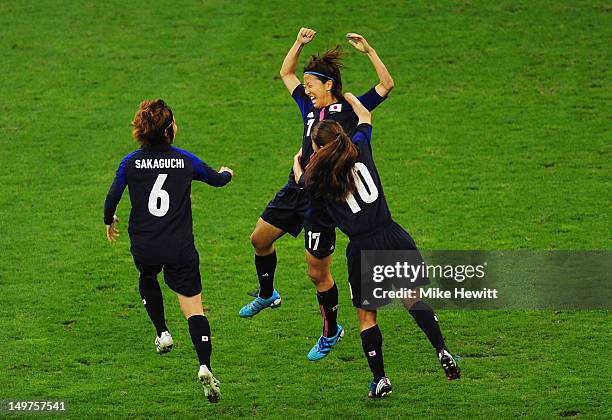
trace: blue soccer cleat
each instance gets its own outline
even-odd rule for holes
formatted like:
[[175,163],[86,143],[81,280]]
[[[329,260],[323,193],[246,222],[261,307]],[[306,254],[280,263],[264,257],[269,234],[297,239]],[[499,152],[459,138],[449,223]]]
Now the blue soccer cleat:
[[267,299],[257,297],[251,302],[243,307],[239,312],[240,317],[247,318],[253,317],[262,310],[269,307],[273,309],[278,307],[282,304],[281,298],[279,294],[275,288],[271,297]]
[[392,387],[390,382],[387,377],[382,377],[377,383],[373,380],[371,381],[368,396],[370,398],[381,398],[386,396],[392,393]]
[[336,335],[332,337],[321,336],[317,342],[309,352],[307,356],[310,361],[317,361],[327,356],[335,345],[343,338],[344,334],[344,330],[342,326],[338,324],[337,331]]

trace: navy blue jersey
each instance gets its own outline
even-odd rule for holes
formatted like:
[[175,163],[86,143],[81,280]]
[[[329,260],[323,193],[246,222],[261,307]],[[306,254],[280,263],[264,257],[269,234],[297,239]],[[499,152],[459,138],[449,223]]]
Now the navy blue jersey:
[[371,233],[391,223],[391,215],[384,194],[379,175],[372,156],[371,140],[372,128],[371,124],[360,124],[352,138],[353,143],[357,146],[359,153],[355,166],[355,173],[358,192],[350,195],[345,201],[341,202],[330,200],[325,200],[327,210],[337,227],[351,239],[355,237]]
[[131,204],[131,210],[128,231],[130,236],[132,254],[141,262],[147,264],[170,264],[178,261],[180,255],[195,251],[192,223],[192,214],[190,197],[192,180],[198,180],[219,188],[231,181],[231,175],[227,172],[218,173],[199,158],[187,151],[166,145],[142,148],[124,157],[120,164],[114,181],[109,190],[104,207],[104,222],[108,225],[112,223],[114,213],[126,186],[128,186]]
[[[300,84],[293,91],[292,96],[296,102],[300,110],[304,125],[302,148],[302,157],[301,162],[302,168],[305,168],[314,152],[311,140],[311,132],[313,127],[316,123],[325,119],[329,119],[334,120],[340,123],[346,133],[352,135],[357,126],[358,119],[349,103],[342,99],[321,109],[315,108],[310,98],[305,92],[304,86]],[[374,87],[358,98],[367,109],[371,111],[383,102],[386,98],[379,95]],[[293,168],[289,174],[288,188],[299,188],[294,179]]]

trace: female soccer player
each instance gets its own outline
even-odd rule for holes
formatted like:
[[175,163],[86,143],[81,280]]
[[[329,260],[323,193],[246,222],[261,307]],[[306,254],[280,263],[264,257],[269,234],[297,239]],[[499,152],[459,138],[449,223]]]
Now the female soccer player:
[[130,201],[132,205],[128,230],[131,242],[131,251],[136,266],[140,273],[139,288],[142,300],[148,314],[157,331],[155,342],[158,353],[162,354],[171,351],[173,340],[166,327],[162,295],[157,276],[163,269],[165,282],[177,295],[181,309],[187,320],[190,334],[198,356],[200,365],[198,377],[203,386],[205,395],[210,402],[217,402],[220,397],[219,383],[212,373],[210,362],[212,347],[209,321],[204,315],[201,296],[202,288],[199,267],[199,255],[195,247],[192,226],[192,213],[190,197],[192,180],[202,181],[216,187],[222,187],[231,181],[234,172],[230,169],[222,166],[218,173],[193,154],[172,146],[177,130],[177,126],[171,110],[162,100],[146,100],[141,103],[133,121],[133,136],[140,145],[139,149],[123,158],[107,196],[104,208],[104,218],[108,242],[114,242],[119,235],[115,213],[125,187],[129,186]]
[[[274,275],[277,263],[274,242],[287,232],[295,237],[305,228],[306,255],[308,264],[308,272],[317,289],[317,297],[323,318],[323,333],[308,355],[309,360],[318,360],[326,356],[343,335],[343,328],[337,324],[338,291],[329,269],[335,244],[335,228],[331,222],[327,223],[322,216],[316,216],[317,209],[310,206],[307,194],[295,184],[293,173],[290,173],[288,182],[269,203],[259,219],[251,236],[251,242],[255,249],[255,264],[260,287],[258,296],[240,310],[240,317],[251,317],[267,307],[275,308],[281,304],[281,297],[274,287]],[[310,137],[312,128],[315,123],[324,119],[331,119],[339,122],[349,134],[357,127],[357,117],[343,98],[341,72],[341,51],[337,47],[321,55],[312,55],[304,69],[303,86],[296,74],[298,59],[304,46],[315,38],[316,32],[308,28],[301,28],[293,45],[285,57],[280,72],[282,80],[299,107],[304,125],[302,148],[302,165],[306,167],[313,152]],[[350,32],[347,37],[349,43],[359,51],[366,54],[372,62],[380,82],[359,99],[371,111],[384,100],[393,87],[393,81],[384,64],[363,36]],[[311,224],[310,220],[317,221],[317,225]]]
[[[411,263],[419,266],[422,259],[412,238],[392,218],[385,199],[381,182],[372,156],[371,143],[371,114],[354,95],[346,93],[345,97],[359,118],[359,125],[352,139],[348,136],[336,121],[323,120],[313,128],[312,139],[315,153],[306,169],[302,182],[313,195],[314,199],[321,200],[337,227],[350,238],[347,248],[348,274],[353,304],[357,309],[360,326],[363,350],[374,377],[370,385],[369,397],[383,397],[392,391],[391,383],[385,375],[382,350],[382,335],[376,320],[377,310],[366,300],[361,281],[361,250],[402,250],[413,251],[418,260]],[[460,378],[460,370],[446,346],[435,315],[432,309],[418,298],[405,298],[403,303],[433,345],[449,380]],[[300,152],[294,158],[294,173],[298,181],[303,173]],[[428,283],[427,277],[420,277],[408,287],[415,287]]]

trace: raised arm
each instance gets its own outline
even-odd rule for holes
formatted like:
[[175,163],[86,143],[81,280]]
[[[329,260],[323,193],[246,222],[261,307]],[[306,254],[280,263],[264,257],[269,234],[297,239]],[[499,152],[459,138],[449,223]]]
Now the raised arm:
[[371,124],[371,112],[351,93],[346,93],[344,96],[347,101],[351,106],[358,118],[358,124]]
[[376,71],[379,81],[375,88],[378,94],[383,97],[387,96],[394,86],[393,80],[388,70],[374,49],[372,48],[364,37],[355,33],[348,33],[346,36],[349,43],[359,51],[366,54],[372,63]]
[[316,36],[316,31],[308,28],[301,28],[298,33],[297,38],[293,45],[288,52],[282,64],[280,71],[280,76],[291,95],[296,87],[301,83],[296,74],[296,70],[299,57],[304,45],[310,42]]

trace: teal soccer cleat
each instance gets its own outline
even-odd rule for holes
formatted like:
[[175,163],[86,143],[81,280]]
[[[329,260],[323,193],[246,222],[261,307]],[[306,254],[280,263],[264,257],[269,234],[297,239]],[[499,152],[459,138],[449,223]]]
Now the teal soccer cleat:
[[281,298],[279,294],[275,288],[271,297],[267,299],[257,297],[251,302],[243,307],[239,312],[240,317],[247,318],[253,317],[262,310],[269,307],[273,309],[278,307],[282,304]]
[[342,326],[338,324],[338,329],[336,335],[332,337],[321,336],[317,342],[309,352],[307,357],[311,361],[316,361],[321,359],[327,356],[335,345],[343,338],[344,334],[344,330]]

